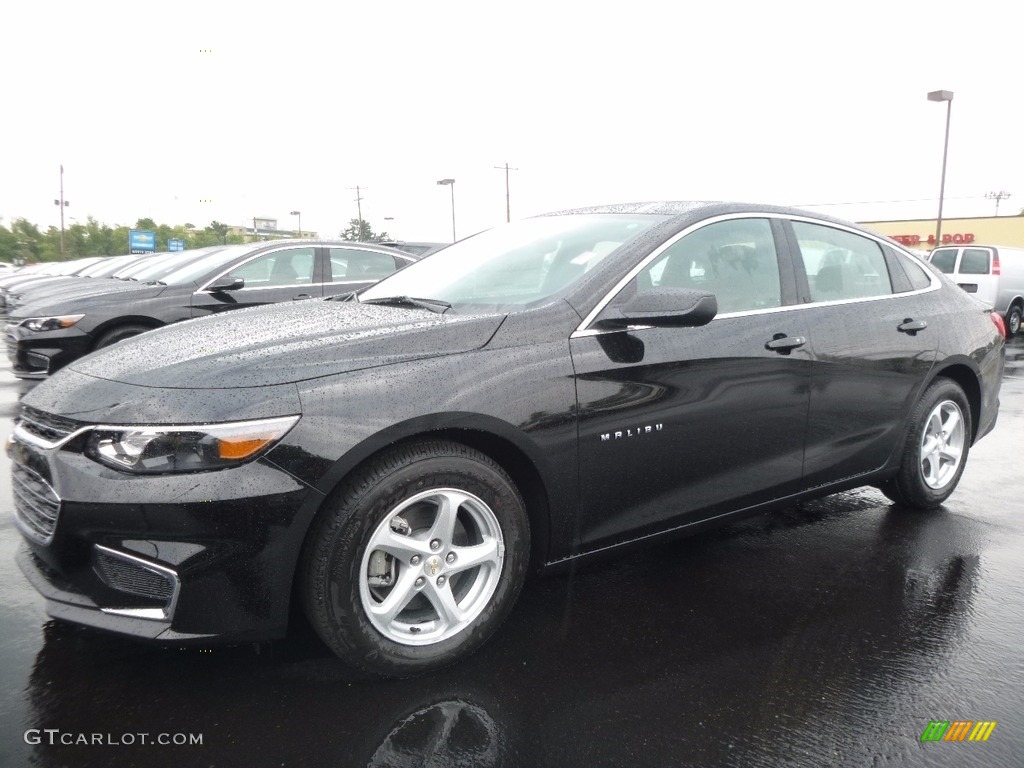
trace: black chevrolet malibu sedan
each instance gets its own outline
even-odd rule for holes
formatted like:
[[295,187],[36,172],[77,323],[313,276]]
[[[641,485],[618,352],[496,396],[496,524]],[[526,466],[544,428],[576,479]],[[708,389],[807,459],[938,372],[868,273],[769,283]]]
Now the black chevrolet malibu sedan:
[[170,254],[160,257],[130,273],[132,282],[107,280],[83,287],[62,288],[51,293],[32,293],[32,300],[9,308],[6,330],[7,352],[15,375],[21,378],[45,378],[79,357],[149,330],[191,318],[270,303],[337,295],[362,289],[416,260],[416,256],[369,244],[322,241],[275,241],[252,244],[209,248]]
[[998,319],[955,285],[889,240],[844,222],[789,209],[722,203],[665,203],[576,210],[524,220],[458,242],[349,299],[252,308],[160,329],[72,363],[26,396],[10,440],[17,522],[28,543],[18,560],[56,618],[161,641],[260,640],[283,635],[294,602],[334,652],[365,671],[406,676],[448,663],[478,647],[507,615],[528,572],[854,486],[875,485],[900,506],[935,508],[954,491],[974,443],[994,427],[1005,344]]

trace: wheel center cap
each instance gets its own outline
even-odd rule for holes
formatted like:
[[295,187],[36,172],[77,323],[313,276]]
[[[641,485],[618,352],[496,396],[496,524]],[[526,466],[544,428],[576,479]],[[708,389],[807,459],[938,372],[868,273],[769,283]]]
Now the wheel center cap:
[[431,576],[437,576],[442,569],[443,561],[439,556],[435,555],[430,557],[425,561],[424,566],[425,572]]

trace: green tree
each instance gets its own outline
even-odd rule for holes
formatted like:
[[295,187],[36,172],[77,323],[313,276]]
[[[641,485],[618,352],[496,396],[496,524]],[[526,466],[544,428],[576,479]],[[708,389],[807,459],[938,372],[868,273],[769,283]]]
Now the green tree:
[[373,229],[367,221],[356,218],[351,219],[347,228],[341,231],[340,236],[343,240],[349,241],[372,242],[379,242],[389,240],[390,236],[386,232],[374,233]]

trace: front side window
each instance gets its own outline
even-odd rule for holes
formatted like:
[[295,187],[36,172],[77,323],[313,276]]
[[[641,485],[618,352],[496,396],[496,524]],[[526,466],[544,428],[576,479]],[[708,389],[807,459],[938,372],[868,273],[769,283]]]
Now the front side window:
[[719,314],[777,307],[782,303],[778,261],[770,224],[767,219],[733,219],[707,225],[685,236],[670,246],[635,278],[620,295],[624,301],[636,294],[658,288],[690,289],[712,293],[716,296]]
[[314,248],[309,247],[276,251],[262,256],[246,263],[230,271],[230,276],[244,278],[246,288],[283,287],[294,285],[307,285],[313,282],[313,271],[315,260]]
[[932,252],[929,262],[941,272],[945,274],[953,274],[957,255],[957,249],[937,249]]
[[809,286],[811,301],[822,302],[890,295],[894,292],[881,246],[873,240],[847,231],[820,225],[794,221],[792,225],[795,231]]
[[989,273],[990,265],[990,253],[987,249],[971,248],[965,248],[962,253],[959,274],[983,275]]

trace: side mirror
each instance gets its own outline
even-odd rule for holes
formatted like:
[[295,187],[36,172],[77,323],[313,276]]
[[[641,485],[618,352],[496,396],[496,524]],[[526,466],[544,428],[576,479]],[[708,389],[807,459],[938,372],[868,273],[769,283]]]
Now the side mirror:
[[227,292],[242,289],[245,284],[244,278],[231,276],[230,275],[220,277],[208,286],[210,292]]
[[716,315],[718,310],[716,297],[710,293],[695,290],[672,288],[654,288],[638,294],[618,307],[607,309],[598,317],[596,325],[601,328],[627,328],[631,326],[691,327],[707,325]]

